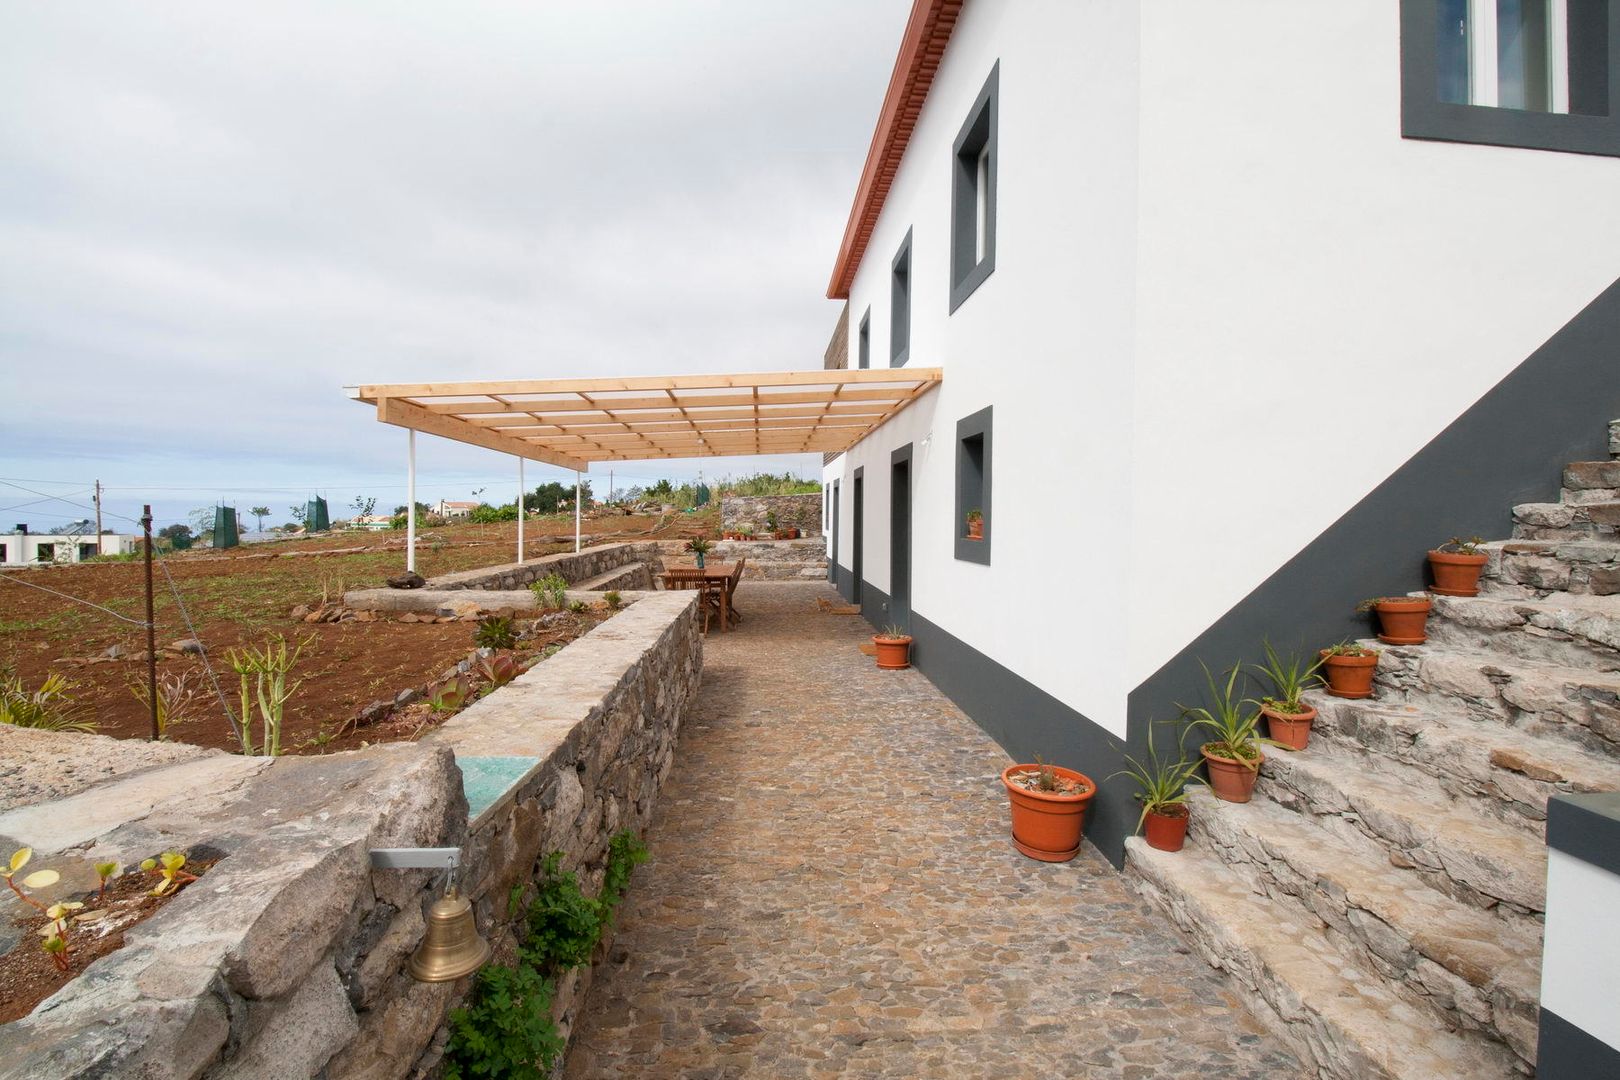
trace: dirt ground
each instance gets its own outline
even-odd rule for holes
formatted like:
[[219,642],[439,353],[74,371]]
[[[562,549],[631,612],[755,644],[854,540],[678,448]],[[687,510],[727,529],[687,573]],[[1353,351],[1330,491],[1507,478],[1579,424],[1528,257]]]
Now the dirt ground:
[[[231,647],[259,646],[281,634],[291,642],[310,641],[292,677],[302,682],[287,708],[282,745],[293,753],[351,749],[361,741],[408,737],[387,727],[333,738],[367,704],[432,681],[473,649],[474,623],[429,624],[389,621],[306,624],[290,616],[293,607],[337,600],[346,589],[375,586],[404,569],[403,531],[345,533],[243,546],[221,552],[203,550],[167,555],[155,573],[155,612],[160,675],[193,670],[193,682],[208,691],[197,718],[170,731],[171,739],[235,750],[229,726],[213,699],[201,658],[163,651],[165,646],[191,636],[174,596],[179,594],[228,701],[236,707],[237,677],[224,660]],[[76,601],[88,601],[133,621],[143,618],[144,570],[138,561],[31,569],[0,574],[0,666],[15,670],[32,690],[54,671],[71,680],[73,697],[101,734],[141,739],[150,735],[149,714],[130,689],[145,679],[143,628]],[[418,537],[417,570],[425,576],[511,562],[515,555],[516,523],[493,525],[454,525],[425,530]],[[614,515],[583,522],[589,543],[717,535],[717,511],[655,518]],[[572,516],[556,515],[526,524],[526,556],[531,557],[572,549]],[[561,644],[588,630],[595,620],[579,618],[547,629],[545,643]],[[127,659],[105,658],[112,647],[122,647]]]

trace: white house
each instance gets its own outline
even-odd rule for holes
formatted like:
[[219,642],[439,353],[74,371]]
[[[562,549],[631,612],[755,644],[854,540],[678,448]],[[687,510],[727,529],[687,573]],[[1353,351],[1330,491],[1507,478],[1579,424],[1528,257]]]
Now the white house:
[[[1523,503],[1558,505],[1565,463],[1608,460],[1608,424],[1620,407],[1620,3],[1550,0],[1500,5],[1472,0],[1221,0],[916,0],[827,291],[847,303],[848,367],[939,366],[940,386],[824,467],[832,576],[874,623],[909,626],[915,663],[1020,761],[1038,753],[1103,780],[1149,728],[1199,699],[1202,672],[1256,659],[1263,639],[1310,649],[1369,634],[1358,600],[1424,588],[1425,552],[1453,536],[1583,536],[1605,561],[1620,554],[1602,511],[1513,511]],[[1318,720],[1321,746],[1296,756],[1272,750],[1252,815],[1282,806],[1313,848],[1384,865],[1392,895],[1410,879],[1434,887],[1399,917],[1475,926],[1483,912],[1537,941],[1545,851],[1538,831],[1548,793],[1620,786],[1620,748],[1588,727],[1523,747],[1524,710],[1490,691],[1487,621],[1484,600],[1436,605],[1453,660],[1484,688],[1462,701],[1423,681],[1402,692],[1480,762],[1463,778],[1415,750],[1381,758],[1369,717]],[[1375,974],[1356,1007],[1381,1016],[1396,1002],[1422,1002],[1417,1044],[1460,1069],[1425,1075],[1497,1075],[1536,1057],[1535,955],[1527,992],[1492,963],[1489,983],[1438,1007],[1416,980]],[[1392,795],[1363,774],[1392,778],[1462,823],[1418,852],[1326,806]],[[1133,841],[1133,873],[1189,911],[1202,901],[1168,876],[1195,865],[1251,880],[1212,851],[1196,817],[1187,859],[1161,868]],[[1573,1044],[1620,1075],[1620,1032],[1567,1023],[1541,1013],[1544,1076]],[[1128,783],[1113,782],[1096,796],[1087,835],[1118,863],[1138,817]],[[1386,1075],[1402,1075],[1388,1048],[1362,1047],[1321,987],[1292,986],[1327,1045],[1354,1044]],[[1569,647],[1598,671],[1620,667],[1620,610],[1590,594],[1574,605],[1616,620]],[[1510,885],[1460,881],[1423,861],[1489,860],[1506,850],[1521,858]],[[1255,911],[1310,927],[1312,948],[1367,952],[1363,940],[1320,931],[1324,916],[1276,898]],[[1552,608],[1573,593],[1567,558],[1537,551],[1565,572],[1552,591],[1500,578],[1491,587]],[[1540,787],[1496,763],[1507,744],[1560,764]],[[1536,791],[1519,817],[1484,798],[1450,800],[1527,784]],[[1421,926],[1400,924],[1394,938],[1449,979],[1468,981],[1419,945]],[[1237,836],[1264,831],[1225,803],[1207,815]],[[1540,644],[1516,643],[1524,681],[1542,677]],[[1300,791],[1322,760],[1336,765],[1321,787],[1321,806]],[[1463,726],[1482,694],[1507,722]],[[1620,478],[1608,477],[1571,502],[1620,498]],[[1287,964],[1257,943],[1251,957],[1277,981]],[[966,538],[966,512],[983,511],[983,540]]]
[[433,508],[433,513],[442,518],[450,519],[467,518],[480,504],[476,501],[450,501],[441,499]]
[[100,554],[126,554],[137,549],[140,537],[106,532],[97,537],[93,532],[86,534],[38,534],[29,532],[26,525],[18,525],[10,533],[0,533],[0,566],[12,567],[45,564],[77,563]]

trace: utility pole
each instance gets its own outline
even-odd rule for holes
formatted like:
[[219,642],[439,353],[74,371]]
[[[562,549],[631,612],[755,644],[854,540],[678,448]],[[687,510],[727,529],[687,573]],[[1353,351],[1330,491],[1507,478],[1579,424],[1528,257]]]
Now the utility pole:
[[608,502],[610,507],[614,501],[614,483],[613,478],[614,474],[612,469],[610,469],[609,478],[610,476],[610,494]]
[[151,737],[153,741],[159,740],[161,734],[159,723],[159,702],[156,683],[155,626],[153,592],[153,574],[152,515],[151,508],[149,504],[143,506],[142,524],[144,540],[145,604],[147,631],[147,667],[148,699],[151,715]]
[[94,501],[96,513],[96,551],[97,555],[103,554],[102,541],[102,518],[101,514],[102,504],[101,493],[103,488],[98,478],[95,482],[95,492]]

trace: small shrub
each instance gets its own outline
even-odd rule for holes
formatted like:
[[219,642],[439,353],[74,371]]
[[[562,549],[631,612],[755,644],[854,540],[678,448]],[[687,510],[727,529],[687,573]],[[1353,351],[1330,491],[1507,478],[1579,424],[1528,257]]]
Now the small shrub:
[[449,1014],[449,1040],[443,1060],[445,1080],[470,1080],[475,1077],[508,1078],[512,1080],[545,1080],[565,1046],[551,1016],[554,985],[534,967],[521,961],[515,965],[488,965],[480,971],[468,1003]]
[[622,598],[620,592],[610,590],[604,594],[603,599],[609,610],[617,611],[622,605]]
[[159,883],[150,890],[152,896],[160,897],[172,892],[184,885],[196,880],[196,876],[184,870],[186,859],[183,854],[176,852],[166,852],[158,857],[144,860],[140,865],[142,870],[149,873],[157,873],[160,878]]
[[554,572],[529,586],[535,595],[539,604],[543,608],[558,610],[562,609],[566,601],[567,581]]
[[509,653],[503,653],[490,657],[480,658],[475,665],[475,672],[493,687],[503,686],[513,681],[524,669],[517,659]]
[[4,674],[0,679],[0,723],[48,731],[93,733],[97,726],[93,721],[83,718],[71,694],[72,684],[60,673],[50,673],[37,690],[28,691],[20,675]]
[[475,644],[479,647],[501,650],[509,650],[516,647],[518,636],[514,620],[508,616],[493,615],[480,619],[474,635]]
[[589,605],[583,600],[576,599],[568,603],[567,610],[575,614],[583,614],[589,610]]

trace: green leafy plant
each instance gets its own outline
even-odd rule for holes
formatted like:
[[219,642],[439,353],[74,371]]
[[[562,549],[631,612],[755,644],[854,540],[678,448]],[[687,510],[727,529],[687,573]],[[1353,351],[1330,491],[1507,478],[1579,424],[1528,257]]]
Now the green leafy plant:
[[1327,656],[1339,656],[1360,657],[1377,656],[1381,654],[1379,650],[1367,647],[1355,642],[1347,641],[1342,641],[1323,650]]
[[967,522],[972,523],[982,522],[983,518],[983,514],[981,510],[977,509],[971,509],[966,512],[965,518]]
[[1230,669],[1224,687],[1219,686],[1207,666],[1202,663],[1207,688],[1206,705],[1195,708],[1180,706],[1184,720],[1194,727],[1202,729],[1211,737],[1203,746],[1206,751],[1216,756],[1232,759],[1252,769],[1258,769],[1261,756],[1259,744],[1271,742],[1258,734],[1259,711],[1248,707],[1258,703],[1239,696],[1237,685],[1242,666],[1236,665]]
[[107,886],[111,879],[116,876],[120,868],[119,864],[115,861],[95,863],[94,868],[97,874],[99,886],[97,895],[98,903],[104,900]]
[[428,702],[434,712],[447,713],[460,709],[470,702],[471,690],[468,680],[463,676],[456,676],[430,689],[428,696]]
[[1301,699],[1304,692],[1323,684],[1324,680],[1317,673],[1324,661],[1320,656],[1313,662],[1298,652],[1283,657],[1268,640],[1263,640],[1263,648],[1266,658],[1264,663],[1250,666],[1252,670],[1269,681],[1273,690],[1272,694],[1261,698],[1260,705],[1281,714],[1295,715],[1305,712],[1306,708]]
[[68,923],[74,912],[82,910],[85,905],[77,900],[52,903],[45,911],[48,922],[39,932],[43,938],[42,947],[59,971],[66,972],[70,970]]
[[22,901],[41,911],[46,910],[46,906],[23,891],[23,888],[34,889],[44,889],[56,884],[60,880],[60,876],[56,871],[47,869],[36,871],[26,876],[19,887],[15,877],[31,861],[33,852],[31,847],[23,847],[13,852],[6,867],[0,871],[9,889]]
[[752,540],[756,534],[756,530],[754,526],[750,524],[745,524],[738,527],[736,531],[739,536],[744,540]]
[[[169,727],[194,719],[195,710],[202,700],[200,687],[193,684],[193,671],[186,671],[175,674],[167,673],[157,678],[157,727],[159,739],[166,738]],[[147,682],[136,680],[128,684],[129,691],[149,714],[152,708]]]
[[1125,768],[1110,775],[1109,779],[1118,776],[1127,776],[1135,781],[1138,789],[1133,796],[1143,805],[1135,831],[1140,832],[1149,813],[1166,813],[1171,808],[1183,805],[1186,797],[1186,784],[1197,779],[1198,759],[1188,760],[1179,750],[1174,761],[1160,758],[1154,743],[1154,723],[1149,721],[1145,759],[1139,760],[1129,754],[1122,755],[1126,764]]
[[196,876],[184,870],[187,859],[183,854],[176,852],[166,852],[155,858],[148,858],[140,864],[142,870],[149,873],[157,873],[161,880],[149,891],[152,896],[162,897],[175,891],[184,885],[196,880]]
[[542,579],[531,584],[530,588],[542,608],[553,609],[561,609],[566,601],[567,581],[554,571]]
[[23,888],[35,890],[48,888],[60,882],[60,876],[56,870],[39,870],[27,875],[19,886],[16,877],[31,860],[33,853],[31,848],[24,846],[13,853],[8,864],[0,873],[10,890],[23,902],[44,913],[49,921],[41,931],[43,948],[58,969],[65,972],[69,969],[68,920],[71,913],[85,907],[81,902],[60,902],[47,905],[25,892]]
[[698,537],[689,540],[685,550],[695,555],[706,555],[713,549],[713,541],[702,537]]
[[98,726],[92,721],[84,718],[71,693],[74,685],[59,673],[49,673],[37,690],[29,691],[20,675],[7,673],[0,677],[0,723],[46,731],[92,733]]
[[[226,661],[239,676],[243,748],[244,755],[280,756],[281,750],[281,732],[286,704],[302,683],[288,683],[288,676],[306,647],[315,639],[311,636],[290,649],[285,638],[279,635],[257,649],[251,646],[229,650]],[[251,732],[251,707],[256,703],[262,724],[263,739],[258,747],[254,747]]]
[[503,686],[513,681],[525,669],[516,657],[509,653],[500,653],[494,656],[479,658],[474,667],[475,672],[493,687]]
[[589,609],[589,604],[579,598],[569,602],[567,606],[567,610],[575,614],[585,614]]
[[779,526],[779,520],[777,515],[774,510],[768,510],[766,516],[766,524],[768,529],[773,532],[777,530]]
[[1476,536],[1465,538],[1454,536],[1435,550],[1442,552],[1469,555],[1479,555],[1484,553],[1480,546],[1486,542],[1482,537]]
[[611,590],[604,593],[603,599],[609,610],[616,611],[620,609],[623,603],[621,594],[617,591]]
[[508,650],[515,648],[518,641],[518,635],[514,620],[510,616],[492,615],[480,619],[474,635],[475,644],[481,648]]

